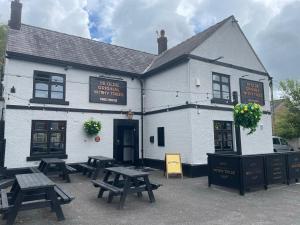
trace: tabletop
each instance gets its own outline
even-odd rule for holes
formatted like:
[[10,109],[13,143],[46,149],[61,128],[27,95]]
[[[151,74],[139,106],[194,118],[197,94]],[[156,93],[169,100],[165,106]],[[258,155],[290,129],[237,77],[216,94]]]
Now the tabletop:
[[129,177],[140,177],[147,176],[150,174],[147,172],[140,171],[132,169],[131,169],[124,167],[107,167],[109,168],[105,168],[105,170],[111,172],[123,175]]
[[88,156],[88,158],[102,161],[114,161],[114,159],[112,158],[110,158],[102,156]]
[[52,187],[55,186],[55,183],[42,173],[33,173],[29,174],[22,174],[16,175],[16,180],[18,183],[21,190],[35,189],[40,188]]
[[65,161],[61,159],[55,158],[42,158],[41,160],[46,163],[50,164],[53,163],[54,164],[65,163]]

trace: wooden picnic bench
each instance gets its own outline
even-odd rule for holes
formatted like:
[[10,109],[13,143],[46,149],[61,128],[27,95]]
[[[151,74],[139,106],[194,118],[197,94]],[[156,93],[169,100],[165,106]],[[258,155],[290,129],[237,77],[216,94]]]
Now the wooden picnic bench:
[[26,174],[16,175],[16,180],[12,187],[10,193],[6,190],[2,189],[1,191],[0,206],[0,213],[2,213],[7,225],[12,225],[19,211],[23,210],[38,209],[36,208],[50,207],[52,211],[56,213],[58,220],[64,220],[64,216],[60,205],[70,203],[74,198],[59,187],[43,174],[41,173],[34,173],[30,174]]
[[106,167],[108,166],[112,166],[115,160],[112,158],[105,157],[103,156],[88,156],[88,160],[87,163],[84,163],[78,164],[81,168],[82,166],[82,174],[84,175],[88,175],[88,177],[92,177],[93,181],[94,180],[98,177],[100,171]]
[[[46,175],[53,174],[57,174],[61,176],[62,178],[68,182],[71,182],[69,174],[77,171],[76,169],[68,165],[66,165],[65,161],[60,159],[54,158],[43,158],[40,163],[38,167],[31,167],[29,168],[32,173],[39,173],[41,172],[45,174]],[[52,171],[51,172],[52,167],[55,167],[56,170]]]
[[[149,197],[150,202],[155,202],[153,191],[157,189],[162,185],[156,184],[151,184],[149,180],[149,173],[147,172],[139,171],[131,169],[124,167],[110,167],[104,169],[105,173],[106,173],[102,181],[92,181],[94,186],[100,188],[98,195],[98,198],[102,198],[105,191],[108,191],[109,193],[107,202],[109,203],[112,201],[114,196],[120,196],[119,209],[123,209],[125,201],[128,194],[137,193],[138,197],[142,197],[142,192],[147,192]],[[111,176],[115,177],[110,181]],[[123,179],[119,178],[123,177]]]

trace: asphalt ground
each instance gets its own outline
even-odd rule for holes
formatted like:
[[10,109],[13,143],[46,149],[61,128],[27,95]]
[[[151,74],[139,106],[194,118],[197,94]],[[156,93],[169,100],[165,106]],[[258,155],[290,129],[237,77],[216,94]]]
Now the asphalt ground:
[[[240,196],[237,191],[221,187],[213,186],[209,188],[207,184],[207,177],[195,178],[176,178],[166,179],[161,171],[153,171],[150,177],[150,182],[164,184],[158,190],[154,191],[156,202],[150,204],[146,192],[141,199],[134,195],[129,195],[127,199],[123,210],[118,210],[118,202],[119,198],[115,197],[112,203],[106,203],[107,191],[102,200],[97,198],[98,189],[91,184],[90,179],[79,174],[71,175],[72,183],[65,183],[57,178],[51,178],[65,190],[77,198],[69,204],[62,206],[66,220],[58,222],[55,215],[48,208],[19,212],[15,224],[36,225],[110,225],[164,225],[162,224],[183,225],[201,224],[206,225],[271,225],[300,225],[300,184],[271,186],[268,190],[260,190],[248,193],[244,196]],[[5,221],[0,220],[0,225],[5,224]]]

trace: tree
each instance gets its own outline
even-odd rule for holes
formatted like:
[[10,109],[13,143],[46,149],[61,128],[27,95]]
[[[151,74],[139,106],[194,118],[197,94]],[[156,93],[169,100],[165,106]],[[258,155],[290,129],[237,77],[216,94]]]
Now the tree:
[[0,24],[0,72],[1,72],[4,65],[5,53],[6,44],[7,30],[7,26],[3,25]]
[[284,102],[285,108],[283,108],[277,113],[275,121],[275,134],[282,137],[289,139],[296,138],[300,137],[300,82],[295,80],[280,81],[280,88]]

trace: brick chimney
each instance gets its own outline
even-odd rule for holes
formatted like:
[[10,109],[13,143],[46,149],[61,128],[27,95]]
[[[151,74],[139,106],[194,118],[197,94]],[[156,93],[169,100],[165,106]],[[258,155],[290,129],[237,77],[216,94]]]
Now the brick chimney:
[[166,31],[162,30],[160,32],[160,36],[161,37],[157,38],[158,46],[158,54],[160,54],[167,50],[167,37],[165,37],[165,32]]
[[11,2],[11,16],[8,24],[11,29],[13,29],[20,30],[21,26],[21,22],[22,8],[22,2],[21,4],[19,0],[15,0]]

